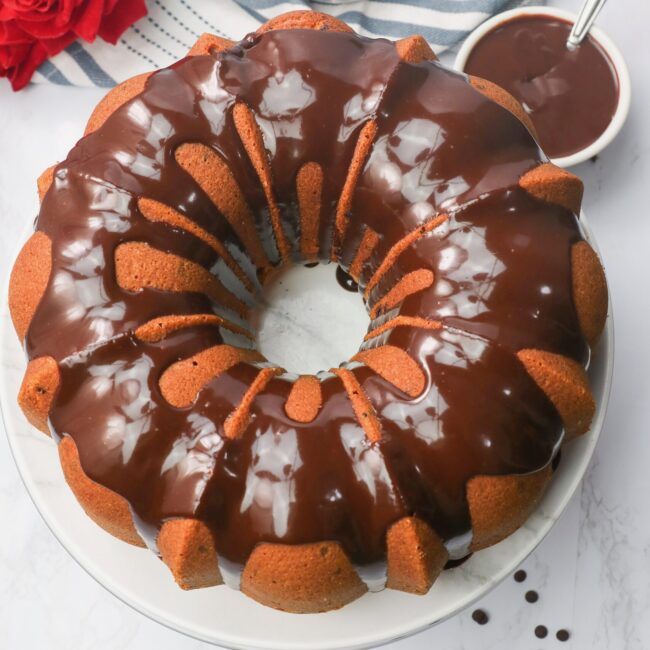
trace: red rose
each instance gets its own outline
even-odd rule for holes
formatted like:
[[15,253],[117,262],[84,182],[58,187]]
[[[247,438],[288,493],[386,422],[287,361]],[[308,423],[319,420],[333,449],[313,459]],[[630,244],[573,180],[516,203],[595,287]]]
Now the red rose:
[[79,37],[91,43],[97,35],[114,45],[125,29],[146,14],[145,0],[0,0],[0,76],[8,77],[15,91],[25,86],[38,66],[48,58],[57,54]]

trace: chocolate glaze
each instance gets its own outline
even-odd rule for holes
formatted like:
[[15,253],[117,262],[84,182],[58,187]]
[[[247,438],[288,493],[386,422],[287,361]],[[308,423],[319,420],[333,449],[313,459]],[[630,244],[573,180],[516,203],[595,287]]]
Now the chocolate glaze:
[[607,128],[617,108],[619,91],[617,74],[610,59],[600,44],[589,34],[576,50],[568,50],[566,44],[572,25],[565,20],[545,15],[530,15],[513,18],[499,25],[485,35],[473,48],[465,66],[465,72],[493,81],[508,91],[520,101],[534,123],[543,149],[551,157],[566,156],[581,150],[596,140]]
[[[251,36],[225,53],[187,58],[152,76],[141,94],[114,112],[98,131],[82,139],[57,169],[36,225],[53,240],[52,276],[26,336],[28,357],[53,356],[61,367],[61,387],[50,412],[51,427],[56,437],[71,436],[77,445],[83,469],[90,478],[122,495],[130,504],[138,530],[153,549],[160,526],[172,517],[198,517],[214,532],[222,570],[235,577],[256,544],[263,541],[293,544],[337,540],[363,572],[385,576],[385,530],[403,516],[418,515],[430,524],[457,558],[466,554],[472,532],[464,488],[472,476],[533,472],[548,465],[562,438],[562,425],[554,408],[512,353],[527,346],[560,352],[585,363],[588,356],[571,297],[570,248],[581,236],[576,215],[531,198],[517,186],[519,176],[546,160],[527,130],[509,113],[473,89],[464,78],[432,62],[415,65],[399,62],[393,43],[348,34],[295,30]],[[449,220],[404,252],[369,295],[368,309],[408,270],[433,268],[436,283],[374,321],[373,327],[396,313],[439,320],[443,328],[433,331],[400,327],[368,342],[367,347],[387,343],[405,348],[427,375],[426,391],[414,400],[364,365],[349,364],[375,409],[382,429],[381,442],[369,443],[338,377],[321,372],[322,408],[311,423],[294,422],[283,409],[295,375],[275,376],[252,403],[249,423],[238,439],[226,439],[223,424],[259,372],[260,364],[241,363],[207,383],[189,408],[173,408],[160,393],[159,377],[171,364],[227,339],[227,330],[205,325],[179,331],[156,343],[141,342],[133,333],[138,326],[164,314],[219,313],[234,319],[233,311],[200,294],[124,290],[116,283],[114,255],[120,242],[139,241],[200,263],[244,300],[244,292],[214,252],[193,235],[143,218],[136,205],[140,196],[162,201],[202,226],[243,258],[246,248],[195,181],[174,160],[174,149],[184,142],[202,142],[225,158],[248,201],[270,260],[279,262],[263,191],[233,126],[232,107],[245,101],[262,127],[285,231],[300,262],[295,177],[302,163],[315,160],[325,170],[321,221],[321,259],[329,262],[336,205],[361,127],[371,118],[377,121],[377,138],[353,197],[349,226],[340,247],[340,265],[347,270],[365,228],[375,229],[380,241],[361,273],[361,292],[396,241],[438,214],[447,213]]]
[[358,292],[358,285],[352,277],[347,273],[339,266],[338,266],[336,270],[336,278],[339,285],[346,290],[352,292]]

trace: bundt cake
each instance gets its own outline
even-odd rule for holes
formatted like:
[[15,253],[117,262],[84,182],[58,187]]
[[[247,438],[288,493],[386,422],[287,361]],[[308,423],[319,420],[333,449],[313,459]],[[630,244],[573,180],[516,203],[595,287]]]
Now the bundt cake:
[[[447,562],[500,541],[524,523],[551,478],[551,463],[563,442],[587,431],[595,406],[584,370],[607,317],[607,291],[602,265],[582,235],[578,216],[583,186],[577,177],[550,164],[536,143],[527,114],[507,93],[486,81],[457,74],[441,66],[421,36],[394,41],[363,38],[337,19],[313,12],[293,12],[273,19],[239,43],[204,34],[186,58],[166,69],[130,79],[108,93],[93,112],[84,135],[63,162],[45,172],[38,183],[42,204],[33,234],[20,253],[12,272],[9,301],[13,322],[30,358],[18,400],[31,423],[56,439],[66,480],[89,517],[116,537],[157,552],[184,590],[227,583],[266,605],[293,612],[318,612],[336,608],[383,586],[419,594],[426,593]],[[335,369],[298,377],[267,361],[256,349],[247,317],[263,285],[282,264],[337,263],[358,285],[372,322],[358,353]]]

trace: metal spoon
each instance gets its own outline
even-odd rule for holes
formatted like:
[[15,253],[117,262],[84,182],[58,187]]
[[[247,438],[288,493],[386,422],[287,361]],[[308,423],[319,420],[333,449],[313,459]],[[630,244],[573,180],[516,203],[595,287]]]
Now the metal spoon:
[[572,50],[577,48],[588,33],[595,20],[607,0],[585,0],[570,34],[567,41],[567,48]]

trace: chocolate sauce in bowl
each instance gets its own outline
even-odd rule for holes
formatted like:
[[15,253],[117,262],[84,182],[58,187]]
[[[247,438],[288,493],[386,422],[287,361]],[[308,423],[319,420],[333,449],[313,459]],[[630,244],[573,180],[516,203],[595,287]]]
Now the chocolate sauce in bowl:
[[550,157],[557,158],[576,153],[592,143],[604,132],[614,116],[619,100],[619,82],[614,66],[602,46],[589,34],[575,51],[565,47],[572,26],[569,22],[559,18],[541,14],[519,16],[500,24],[480,39],[470,53],[464,69],[466,73],[497,83],[520,101],[535,125],[541,146]]

